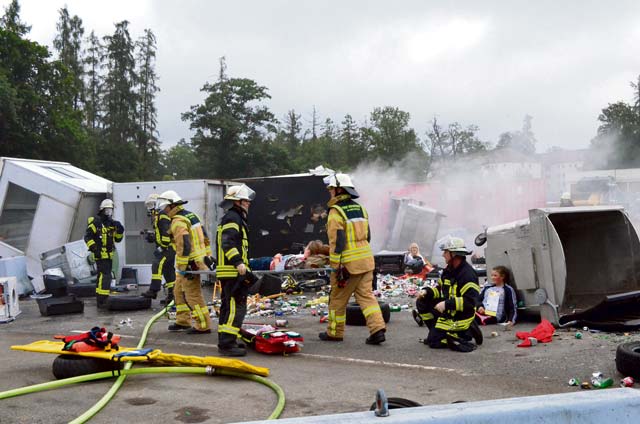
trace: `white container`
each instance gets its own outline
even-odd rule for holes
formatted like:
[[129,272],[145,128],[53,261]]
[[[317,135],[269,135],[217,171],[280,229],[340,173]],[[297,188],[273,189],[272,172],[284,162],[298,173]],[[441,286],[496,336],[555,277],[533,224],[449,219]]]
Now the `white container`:
[[115,208],[114,213],[114,218],[122,223],[125,229],[125,236],[123,241],[117,245],[120,259],[119,269],[114,269],[118,280],[121,274],[122,266],[137,269],[139,285],[148,285],[151,281],[151,266],[155,244],[147,242],[141,232],[145,230],[153,230],[151,218],[147,215],[147,211],[144,203],[148,196],[153,193],[160,194],[168,190],[175,190],[187,203],[184,207],[188,210],[194,212],[203,220],[204,227],[209,237],[215,256],[215,234],[218,223],[224,212],[218,205],[222,201],[228,185],[237,184],[231,181],[213,180],[183,180],[179,181],[134,182],[126,183],[114,183],[112,187]]
[[17,289],[17,281],[15,277],[2,277],[0,280],[0,322],[9,322],[14,320],[20,313]]
[[99,205],[109,191],[110,181],[73,166],[68,163],[10,158],[0,158],[0,257],[26,256],[28,274],[34,278],[32,282],[36,291],[44,290],[40,254],[61,246],[71,241],[82,239],[87,226],[87,218],[97,213]]

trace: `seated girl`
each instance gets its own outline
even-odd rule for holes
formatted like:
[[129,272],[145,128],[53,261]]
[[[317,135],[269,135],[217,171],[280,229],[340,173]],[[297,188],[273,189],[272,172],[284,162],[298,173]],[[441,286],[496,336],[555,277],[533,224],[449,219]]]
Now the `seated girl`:
[[517,304],[515,291],[508,283],[510,274],[507,268],[503,266],[497,266],[492,269],[491,276],[492,284],[484,286],[480,294],[480,298],[482,305],[477,308],[476,318],[481,324],[485,325],[489,323],[506,323],[508,326],[516,324],[517,312]]

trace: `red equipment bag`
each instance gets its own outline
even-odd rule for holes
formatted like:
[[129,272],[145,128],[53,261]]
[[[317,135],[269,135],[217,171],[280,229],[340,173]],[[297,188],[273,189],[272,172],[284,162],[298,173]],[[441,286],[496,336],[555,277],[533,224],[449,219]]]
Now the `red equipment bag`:
[[266,354],[287,354],[300,352],[304,339],[299,333],[291,331],[283,331],[277,330],[271,331],[267,331],[256,334],[250,330],[243,328],[239,331],[243,339],[258,352]]

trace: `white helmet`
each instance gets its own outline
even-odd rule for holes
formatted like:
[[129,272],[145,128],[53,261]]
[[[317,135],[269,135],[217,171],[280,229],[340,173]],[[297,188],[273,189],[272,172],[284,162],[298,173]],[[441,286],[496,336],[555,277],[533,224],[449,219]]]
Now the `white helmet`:
[[327,188],[342,188],[353,198],[358,198],[359,196],[354,186],[350,176],[347,174],[340,173],[336,173],[328,176],[323,179],[323,183],[325,184]]
[[253,201],[256,193],[249,187],[245,183],[240,185],[230,186],[227,191],[227,193],[224,197],[225,200],[244,200]]
[[458,237],[453,237],[449,235],[439,241],[439,248],[444,251],[448,251],[457,254],[466,255],[470,255],[472,252],[465,247],[465,243],[463,239]]
[[183,200],[174,190],[168,190],[159,195],[156,202],[156,209],[160,211],[164,209],[167,206],[174,204],[181,205],[188,202]]
[[563,192],[560,199],[563,200],[571,200],[571,196],[569,192]]
[[155,193],[151,193],[147,198],[145,202],[145,206],[147,210],[151,211],[151,210],[155,209],[157,200],[159,196],[159,195]]
[[114,204],[112,200],[110,199],[104,199],[100,204],[99,208],[100,210],[107,209],[107,208],[114,209]]

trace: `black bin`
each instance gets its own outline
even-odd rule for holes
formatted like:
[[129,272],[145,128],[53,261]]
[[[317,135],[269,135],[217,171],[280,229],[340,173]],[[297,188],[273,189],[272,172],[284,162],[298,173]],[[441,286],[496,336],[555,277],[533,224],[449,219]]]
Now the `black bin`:
[[53,275],[44,275],[45,293],[50,294],[54,297],[62,297],[68,295],[68,287],[66,278],[64,277]]

